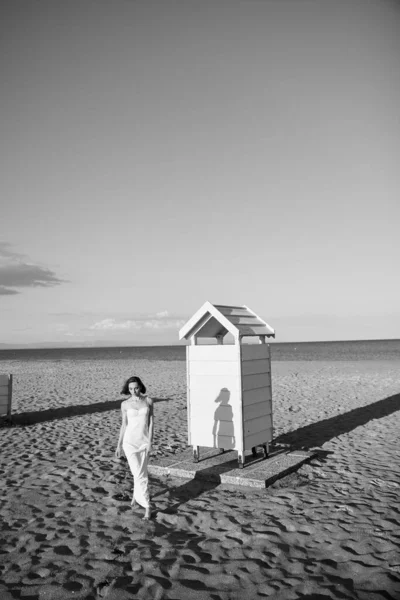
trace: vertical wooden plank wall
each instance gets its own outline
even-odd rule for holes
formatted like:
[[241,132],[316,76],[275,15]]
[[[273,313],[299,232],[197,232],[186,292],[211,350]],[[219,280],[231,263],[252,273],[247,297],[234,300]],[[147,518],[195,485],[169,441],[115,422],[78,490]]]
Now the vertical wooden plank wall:
[[255,446],[273,441],[272,409],[271,369],[270,358],[270,347],[266,344],[258,345],[242,345],[242,393],[244,428],[244,449],[248,450]]
[[189,353],[190,348],[188,345],[186,348],[186,370],[187,392],[187,416],[188,438],[188,445],[192,445],[191,436],[191,429],[190,424],[191,420],[190,399],[190,373],[189,366],[190,362]]
[[5,416],[11,417],[12,388],[12,375],[4,374],[0,374],[0,416]]
[[241,449],[242,445],[240,393],[240,380],[238,374],[238,352],[237,345],[224,345],[194,345],[188,346],[188,384],[190,388],[189,439],[191,445],[229,449]]

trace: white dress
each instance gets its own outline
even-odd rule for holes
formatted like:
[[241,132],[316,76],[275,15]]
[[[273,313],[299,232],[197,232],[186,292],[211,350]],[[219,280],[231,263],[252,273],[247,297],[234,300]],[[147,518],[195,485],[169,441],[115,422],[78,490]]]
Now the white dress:
[[148,446],[150,442],[149,429],[149,416],[150,406],[146,397],[144,400],[145,404],[141,404],[137,407],[129,404],[126,410],[127,416],[127,424],[124,435],[122,444],[124,452],[127,458],[134,480],[134,486],[133,499],[144,508],[148,508],[150,504],[148,485],[148,472],[147,468],[148,460]]

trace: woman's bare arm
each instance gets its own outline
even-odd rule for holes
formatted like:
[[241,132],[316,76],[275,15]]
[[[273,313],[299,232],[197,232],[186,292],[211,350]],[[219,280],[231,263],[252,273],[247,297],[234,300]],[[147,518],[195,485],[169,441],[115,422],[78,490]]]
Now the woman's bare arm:
[[122,443],[125,431],[127,424],[127,418],[126,409],[124,405],[124,403],[122,403],[121,408],[122,418],[122,422],[120,430],[118,442],[115,454],[117,458],[120,458],[121,454]]
[[149,412],[149,451],[151,451],[152,446],[153,442],[154,426],[154,419],[153,400],[150,398],[148,398]]

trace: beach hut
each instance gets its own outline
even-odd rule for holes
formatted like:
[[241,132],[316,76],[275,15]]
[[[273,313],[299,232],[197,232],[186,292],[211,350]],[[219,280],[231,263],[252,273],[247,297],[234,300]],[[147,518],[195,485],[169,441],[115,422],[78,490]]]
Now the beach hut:
[[13,376],[10,374],[0,374],[0,417],[6,416],[9,420],[11,417],[12,390],[12,382]]
[[[245,461],[245,451],[252,450],[255,455],[257,446],[262,446],[266,457],[273,437],[273,426],[270,349],[265,338],[275,337],[275,331],[262,319],[246,306],[232,306],[213,304],[206,302],[187,322],[179,331],[179,339],[188,341],[186,350],[187,374],[188,443],[193,446],[194,461],[199,462],[199,447],[210,447],[225,450],[237,450],[239,468],[243,468]],[[228,333],[233,337],[234,343],[224,344],[224,338]],[[243,343],[244,338],[258,338],[258,343]],[[216,339],[217,343],[210,343],[211,338]],[[209,343],[203,343],[208,339]]]

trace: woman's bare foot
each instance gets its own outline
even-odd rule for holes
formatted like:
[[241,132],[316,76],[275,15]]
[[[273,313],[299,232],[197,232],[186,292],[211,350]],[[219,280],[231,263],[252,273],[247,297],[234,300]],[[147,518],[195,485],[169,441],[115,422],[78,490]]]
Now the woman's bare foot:
[[143,518],[143,520],[149,520],[151,516],[151,511],[150,507],[147,507],[145,510],[145,514]]

